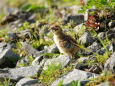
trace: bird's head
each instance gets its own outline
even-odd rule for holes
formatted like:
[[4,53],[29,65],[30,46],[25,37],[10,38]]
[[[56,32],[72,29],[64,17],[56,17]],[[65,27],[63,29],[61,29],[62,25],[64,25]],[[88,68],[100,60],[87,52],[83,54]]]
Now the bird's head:
[[53,25],[52,24],[51,29],[53,33],[58,35],[58,34],[62,33],[62,30],[60,26],[58,25]]

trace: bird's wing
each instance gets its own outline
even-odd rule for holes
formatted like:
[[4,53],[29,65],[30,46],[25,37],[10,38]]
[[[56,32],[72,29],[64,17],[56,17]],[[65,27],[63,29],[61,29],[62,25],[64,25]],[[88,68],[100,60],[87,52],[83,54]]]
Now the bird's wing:
[[77,42],[70,36],[68,35],[66,36],[64,37],[66,38],[62,38],[64,39],[60,41],[60,45],[63,47],[70,49],[71,48],[75,48],[73,47],[77,46]]

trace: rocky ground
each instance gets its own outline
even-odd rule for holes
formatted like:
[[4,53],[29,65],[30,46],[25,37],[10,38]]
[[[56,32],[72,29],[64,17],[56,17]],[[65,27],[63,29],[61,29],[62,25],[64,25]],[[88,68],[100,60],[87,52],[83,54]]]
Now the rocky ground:
[[[5,2],[4,0],[0,0],[2,2],[2,6],[0,2],[0,8],[2,12],[0,15],[0,86],[115,86],[115,13],[114,2],[110,1],[111,5],[107,4],[103,9],[99,9],[95,2],[95,7],[87,8],[87,3],[84,7],[82,3],[78,5],[74,4],[68,6],[68,3],[66,6],[53,3],[54,4],[49,4],[45,7],[33,4],[29,2],[30,0],[26,3],[22,1],[16,2],[19,0],[13,0],[10,2]],[[58,49],[53,40],[53,35],[50,26],[58,22],[62,28],[64,32],[70,35],[75,38],[80,48],[79,52],[77,52],[77,57],[80,57],[74,59],[74,63],[69,56],[60,53]],[[104,3],[100,3],[100,8]],[[88,5],[92,5],[91,3]]]

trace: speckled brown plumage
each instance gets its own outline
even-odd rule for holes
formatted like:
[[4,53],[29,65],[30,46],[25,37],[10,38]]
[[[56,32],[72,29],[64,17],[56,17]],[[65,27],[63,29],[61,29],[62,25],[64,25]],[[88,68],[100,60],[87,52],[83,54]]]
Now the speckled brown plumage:
[[53,25],[51,28],[52,31],[54,35],[53,39],[54,37],[54,41],[60,52],[61,53],[65,54],[71,57],[72,58],[76,56],[74,55],[78,52],[79,48],[75,39],[74,39],[70,36],[64,33],[59,25]]

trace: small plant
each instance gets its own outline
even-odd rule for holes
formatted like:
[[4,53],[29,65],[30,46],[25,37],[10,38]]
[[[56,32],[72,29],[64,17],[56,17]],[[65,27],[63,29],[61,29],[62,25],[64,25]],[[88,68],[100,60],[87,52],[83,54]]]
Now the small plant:
[[0,37],[4,37],[8,35],[8,29],[6,28],[2,29],[0,31]]
[[11,79],[7,79],[5,77],[3,82],[0,82],[0,86],[15,86],[15,83],[13,83],[9,80]]
[[95,86],[103,82],[109,82],[109,84],[110,86],[114,86],[115,85],[114,81],[115,83],[115,75],[105,75],[107,76],[103,75],[103,76],[96,77],[98,78],[91,79],[91,81],[84,86]]
[[70,85],[71,86],[81,86],[80,83],[79,79],[78,81],[72,81]]
[[[69,67],[63,68],[62,67],[60,64],[56,65],[57,64],[52,64],[48,66],[48,69],[43,71],[39,78],[41,81],[41,82],[46,84],[49,85],[54,81],[61,76],[66,74],[73,69],[73,66],[71,65],[67,66]],[[62,83],[61,81],[59,84],[59,86],[62,86],[61,82]]]
[[[24,22],[22,27],[19,28],[18,31],[22,31],[23,30],[31,28],[30,27],[29,22]],[[16,31],[17,33],[17,30]]]
[[57,78],[61,75],[60,69],[62,68],[61,65],[58,65],[52,64],[48,66],[48,69],[43,71],[39,78],[42,82],[48,85],[49,85]]
[[58,86],[63,86],[63,80],[61,80],[58,84]]
[[34,59],[32,56],[29,56],[28,59],[28,63],[29,61],[28,65],[31,65]]

